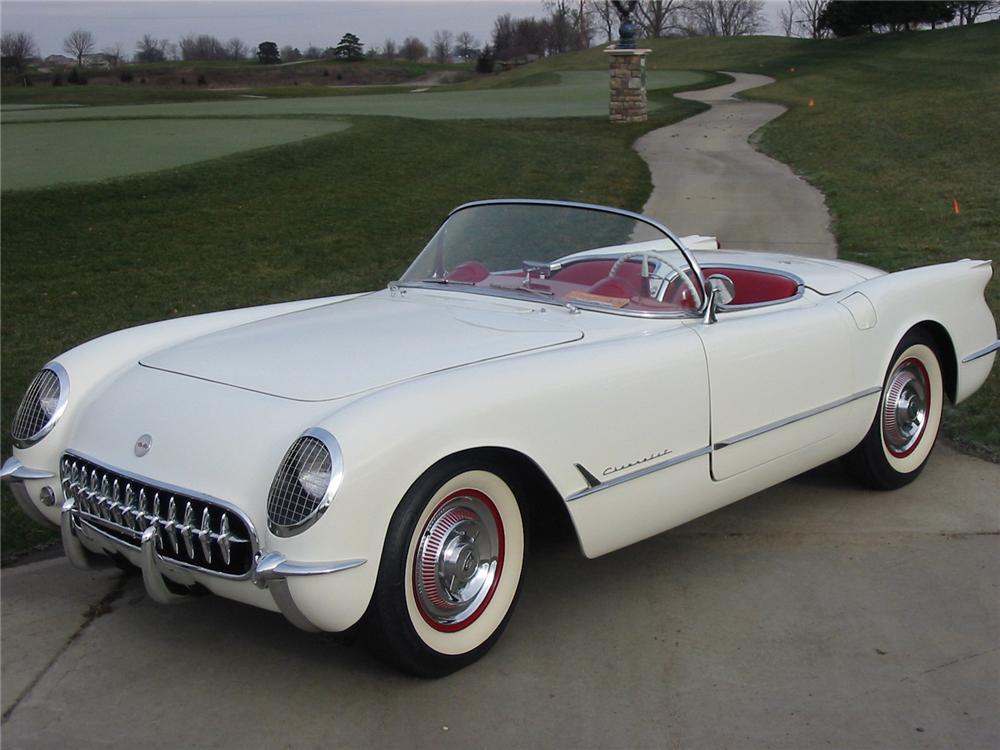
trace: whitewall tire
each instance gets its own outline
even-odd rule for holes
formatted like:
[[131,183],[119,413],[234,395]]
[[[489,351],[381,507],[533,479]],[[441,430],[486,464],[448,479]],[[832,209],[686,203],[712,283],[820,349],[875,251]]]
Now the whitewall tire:
[[525,514],[518,500],[516,476],[501,466],[486,466],[472,458],[457,457],[443,461],[420,478],[407,493],[393,517],[383,552],[375,593],[366,618],[370,639],[379,654],[416,675],[432,677],[446,675],[480,658],[493,644],[507,624],[518,596],[525,555]]
[[848,456],[848,463],[861,481],[874,488],[887,490],[901,487],[915,479],[924,468],[933,448],[939,431],[945,393],[940,359],[932,339],[919,331],[911,331],[902,340],[894,353],[884,381],[877,412],[867,436]]

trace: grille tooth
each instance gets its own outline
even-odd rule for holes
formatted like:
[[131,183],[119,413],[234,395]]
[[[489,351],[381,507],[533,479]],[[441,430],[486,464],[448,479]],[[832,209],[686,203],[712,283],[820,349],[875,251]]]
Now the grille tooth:
[[175,498],[172,495],[168,503],[167,522],[164,528],[167,533],[175,555],[179,553],[179,545],[177,531],[177,511]]
[[139,531],[144,531],[148,524],[147,516],[148,512],[148,500],[145,488],[141,488],[138,495],[137,522]]
[[[155,529],[158,553],[166,559],[212,572],[244,577],[252,569],[254,549],[252,528],[240,517],[205,499],[162,491],[147,480],[139,480],[110,470],[106,471],[90,462],[68,454],[60,462],[62,473],[60,481],[66,497],[77,499],[75,513],[82,519],[124,545],[138,548],[142,531],[151,527]],[[71,481],[74,463],[76,467],[76,481]]]
[[185,509],[182,526],[180,528],[185,550],[189,559],[193,559],[195,552],[193,537],[194,517],[194,511],[190,502],[188,502]]
[[230,529],[228,514],[223,513],[221,518],[218,542],[224,561],[228,566],[231,560]]
[[209,508],[206,506],[203,511],[201,521],[201,528],[198,533],[201,550],[206,562],[211,563],[212,555],[211,543],[212,539],[211,534],[211,520]]

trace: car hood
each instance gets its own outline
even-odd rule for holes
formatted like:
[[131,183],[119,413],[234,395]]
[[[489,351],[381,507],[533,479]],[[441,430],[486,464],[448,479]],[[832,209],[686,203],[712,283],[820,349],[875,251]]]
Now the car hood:
[[488,300],[453,300],[455,295],[415,294],[399,297],[381,292],[281,315],[205,335],[143,357],[140,365],[280,397],[305,401],[333,400],[444,369],[578,340],[584,335],[579,329],[553,322],[536,308]]

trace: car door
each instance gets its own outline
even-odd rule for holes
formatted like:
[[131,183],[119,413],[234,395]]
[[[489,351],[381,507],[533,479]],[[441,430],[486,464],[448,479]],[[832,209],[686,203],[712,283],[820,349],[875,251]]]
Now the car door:
[[695,328],[705,347],[710,381],[712,458],[711,469],[713,480],[723,480],[771,461],[779,461],[836,433],[842,427],[846,412],[836,406],[850,395],[852,364],[850,354],[848,325],[837,305],[800,301],[737,311],[719,312],[717,323],[698,323]]

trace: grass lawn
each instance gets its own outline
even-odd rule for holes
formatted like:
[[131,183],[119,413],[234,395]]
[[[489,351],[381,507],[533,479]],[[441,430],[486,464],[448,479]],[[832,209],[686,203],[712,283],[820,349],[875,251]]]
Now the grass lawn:
[[[451,207],[469,200],[510,195],[575,199],[641,209],[650,189],[648,170],[630,145],[643,132],[700,111],[704,105],[674,99],[667,102],[650,124],[611,127],[602,119],[535,119],[529,128],[512,121],[437,121],[390,118],[351,118],[351,129],[293,144],[248,152],[151,175],[82,186],[4,192],[2,227],[2,393],[3,455],[11,453],[6,426],[33,373],[54,355],[84,340],[130,325],[214,310],[377,288],[400,275]],[[54,535],[27,522],[4,489],[0,546],[5,557]]]
[[[81,341],[127,325],[216,309],[374,288],[397,276],[448,209],[467,200],[513,194],[590,200],[639,210],[650,192],[649,174],[630,146],[641,133],[701,109],[657,91],[650,96],[660,106],[648,124],[612,127],[601,118],[465,121],[352,116],[348,131],[153,174],[89,186],[4,192],[2,227],[2,425],[6,425],[33,372],[53,355]],[[807,176],[827,194],[843,256],[889,269],[969,256],[1000,259],[1000,193],[995,137],[1000,121],[1000,23],[968,28],[866,39],[819,42],[770,38],[656,41],[651,69],[737,70],[772,74],[779,82],[752,94],[784,103],[790,111],[762,131],[760,145]],[[946,432],[1000,454],[1000,376],[995,372],[985,388],[947,418]],[[591,51],[557,58],[474,83],[478,87],[510,90],[463,92],[479,96],[544,91],[558,74],[606,66],[603,52]],[[5,556],[49,536],[22,518],[4,491],[1,544]],[[69,110],[5,113],[4,119],[61,119]],[[992,283],[989,300],[1000,316],[1000,282]],[[960,200],[961,214],[951,213],[952,199]],[[417,103],[428,95],[404,94]],[[4,433],[2,451],[11,450]],[[437,97],[463,97],[459,91]]]

